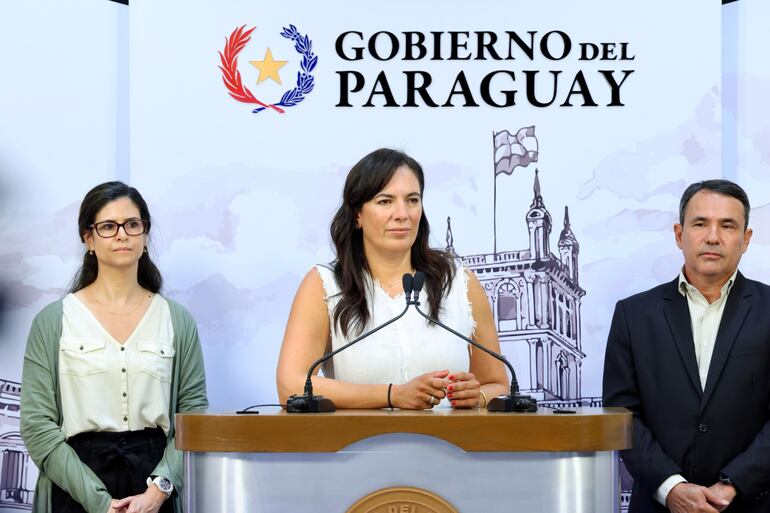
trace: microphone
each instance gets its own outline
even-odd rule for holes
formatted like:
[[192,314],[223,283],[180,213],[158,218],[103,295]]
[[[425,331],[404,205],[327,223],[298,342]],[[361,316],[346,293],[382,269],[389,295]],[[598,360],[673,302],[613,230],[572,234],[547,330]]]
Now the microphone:
[[[410,297],[411,297],[412,292],[414,284],[414,278],[410,273],[405,273],[402,277],[402,284],[404,292],[405,300],[407,305],[412,304]],[[422,281],[418,286],[422,287]]]
[[442,323],[437,319],[431,318],[420,310],[419,294],[425,281],[425,274],[418,270],[413,277],[413,299],[411,302],[419,314],[430,322],[437,325],[464,340],[473,346],[485,352],[505,364],[510,372],[511,376],[510,394],[497,396],[489,401],[487,405],[487,410],[495,412],[537,412],[537,400],[529,396],[519,394],[519,387],[515,372],[512,366],[504,356],[493,351],[476,342]]
[[308,371],[303,395],[293,395],[288,398],[286,409],[287,413],[307,413],[332,412],[337,409],[332,400],[320,395],[313,395],[312,375],[315,369],[321,364],[339,353],[399,319],[405,315],[408,309],[413,303],[411,299],[411,295],[413,290],[413,276],[407,272],[402,278],[402,284],[404,289],[405,301],[405,307],[403,311],[393,318],[367,332],[337,349],[325,354],[313,363]]

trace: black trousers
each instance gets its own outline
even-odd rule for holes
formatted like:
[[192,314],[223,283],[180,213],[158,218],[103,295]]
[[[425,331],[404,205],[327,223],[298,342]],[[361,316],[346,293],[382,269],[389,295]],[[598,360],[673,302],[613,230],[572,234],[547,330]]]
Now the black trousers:
[[[151,474],[163,455],[167,440],[161,428],[147,429],[140,431],[118,432],[97,432],[81,433],[70,438],[67,442],[79,456],[80,460],[90,468],[102,481],[113,498],[118,499],[143,493],[147,488],[146,480]],[[85,513],[84,507],[66,492],[54,484],[52,488],[52,513]],[[173,513],[172,500],[167,500],[160,509],[160,513]]]

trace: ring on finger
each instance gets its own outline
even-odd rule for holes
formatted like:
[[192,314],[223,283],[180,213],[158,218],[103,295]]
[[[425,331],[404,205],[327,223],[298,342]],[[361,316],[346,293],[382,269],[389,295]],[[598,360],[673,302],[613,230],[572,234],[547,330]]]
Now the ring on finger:
[[436,397],[431,394],[431,395],[428,396],[430,397],[429,402],[431,405],[435,405],[436,403]]

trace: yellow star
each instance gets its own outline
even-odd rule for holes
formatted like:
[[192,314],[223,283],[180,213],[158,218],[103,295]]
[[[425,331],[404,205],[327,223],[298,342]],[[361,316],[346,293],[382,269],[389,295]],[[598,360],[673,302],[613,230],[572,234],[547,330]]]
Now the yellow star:
[[264,59],[261,61],[248,61],[260,71],[257,83],[258,84],[269,78],[273,79],[276,83],[281,84],[281,80],[279,74],[279,69],[286,65],[288,61],[280,61],[274,60],[270,49],[268,46]]

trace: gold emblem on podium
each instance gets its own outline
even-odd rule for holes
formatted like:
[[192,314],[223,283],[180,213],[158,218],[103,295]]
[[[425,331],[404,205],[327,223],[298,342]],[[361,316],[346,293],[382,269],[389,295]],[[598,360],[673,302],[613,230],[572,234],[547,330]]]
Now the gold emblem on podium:
[[355,503],[346,513],[458,513],[454,507],[436,494],[419,488],[409,487],[391,487],[373,492]]

